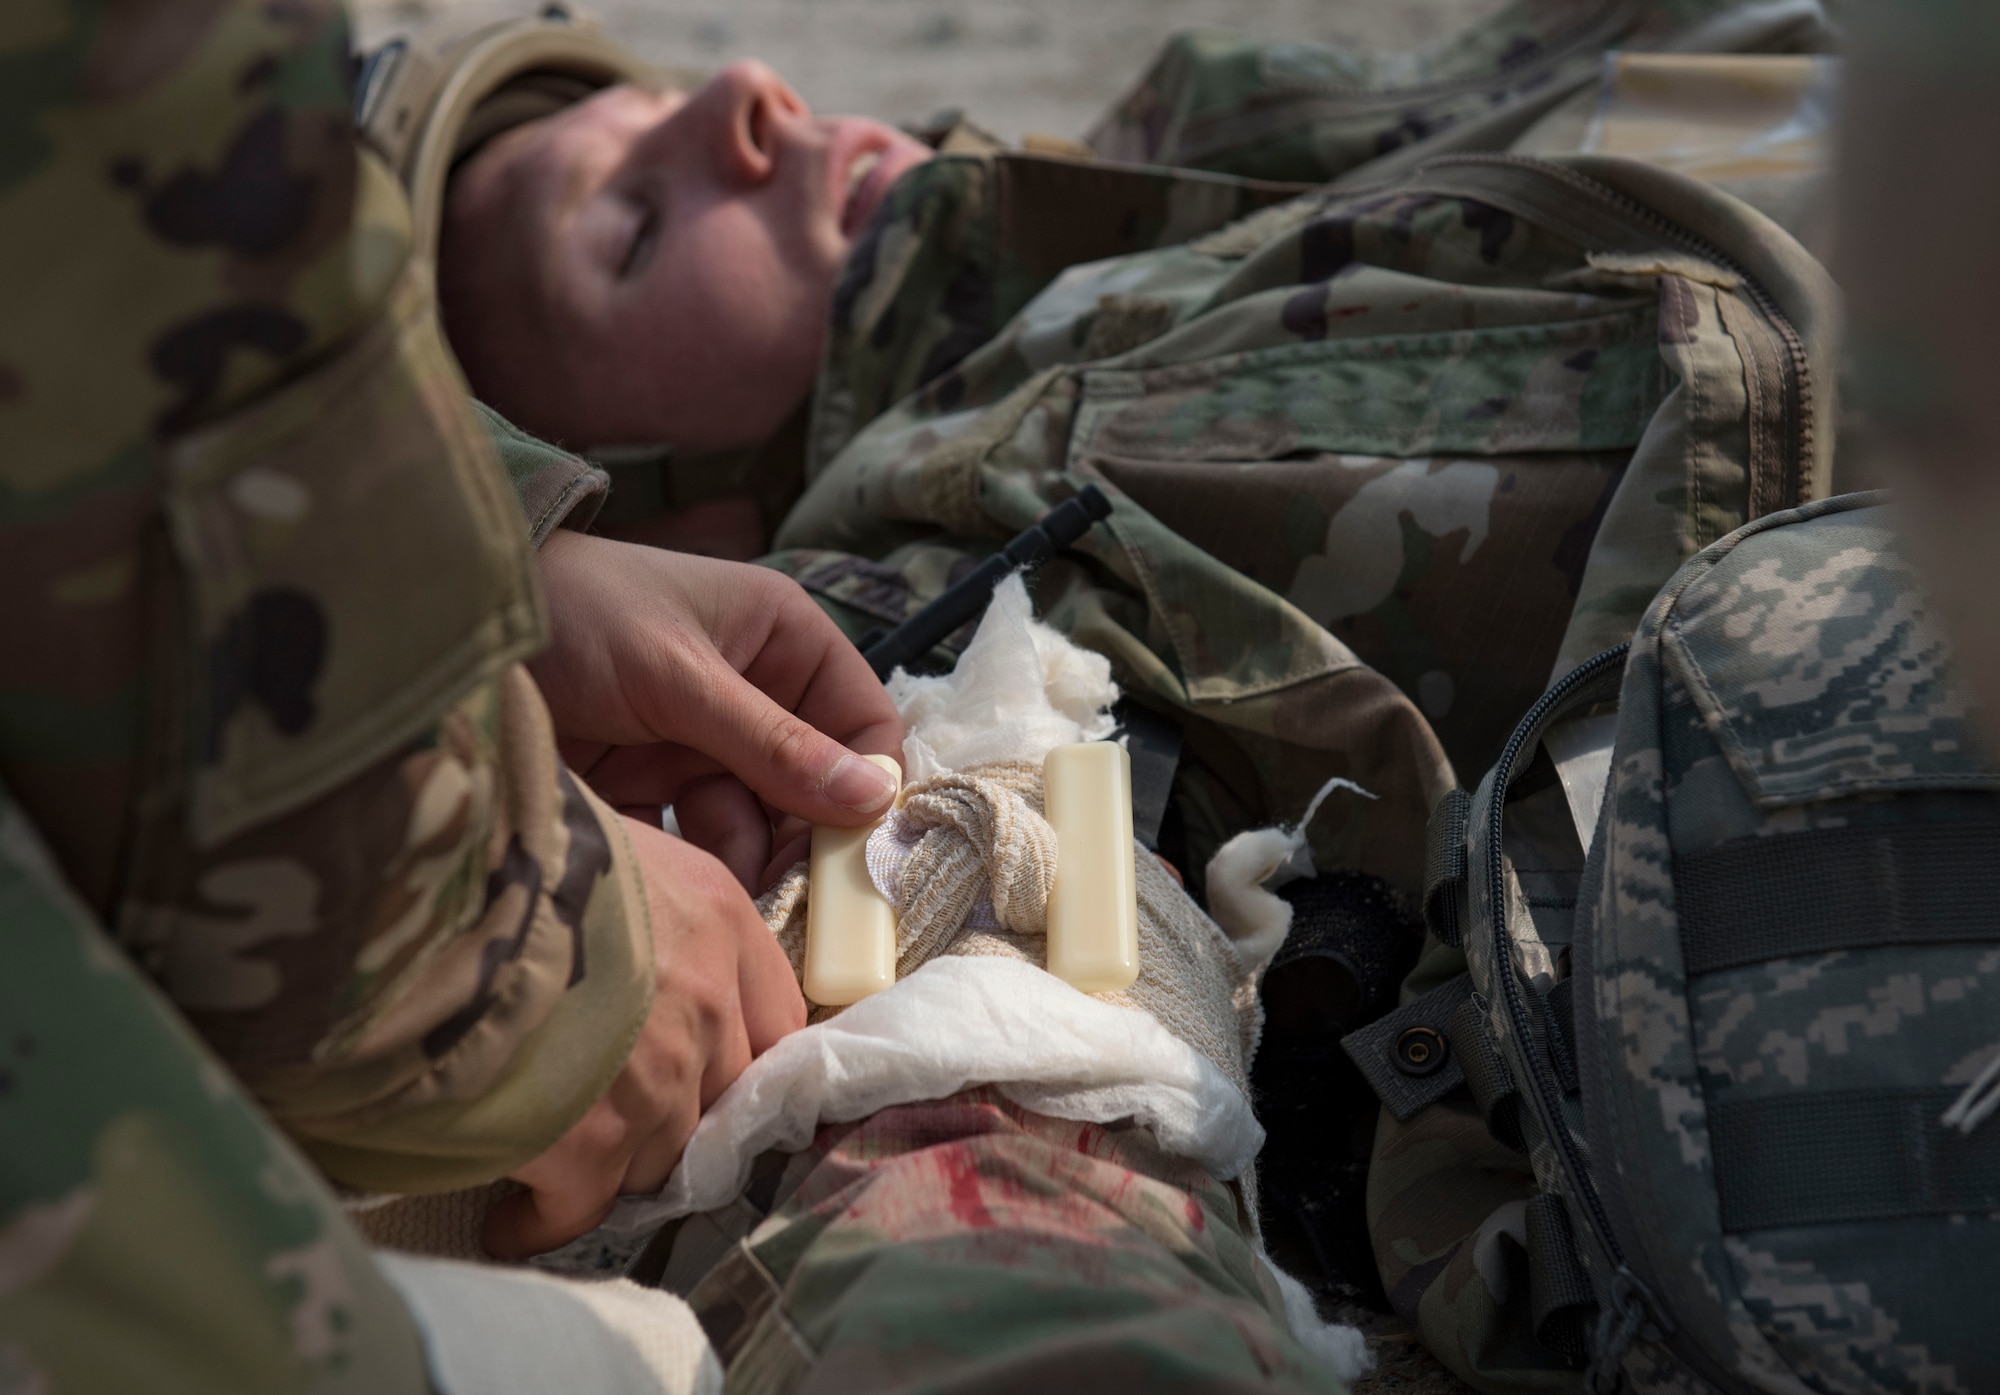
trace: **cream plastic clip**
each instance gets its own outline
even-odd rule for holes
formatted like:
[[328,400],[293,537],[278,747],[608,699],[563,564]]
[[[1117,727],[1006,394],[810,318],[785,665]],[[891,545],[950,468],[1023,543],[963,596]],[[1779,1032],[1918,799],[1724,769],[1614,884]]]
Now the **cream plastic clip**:
[[1138,936],[1130,764],[1126,749],[1110,740],[1058,746],[1046,756],[1044,769],[1046,817],[1057,835],[1058,857],[1047,917],[1048,970],[1083,992],[1106,992],[1129,987],[1138,976]]
[[[814,825],[811,836],[807,930],[803,983],[804,997],[821,1006],[846,1006],[890,986],[895,981],[897,913],[870,878],[865,858],[867,840],[879,820],[855,827]],[[870,755],[865,758],[901,783],[902,773],[899,764],[888,756]]]

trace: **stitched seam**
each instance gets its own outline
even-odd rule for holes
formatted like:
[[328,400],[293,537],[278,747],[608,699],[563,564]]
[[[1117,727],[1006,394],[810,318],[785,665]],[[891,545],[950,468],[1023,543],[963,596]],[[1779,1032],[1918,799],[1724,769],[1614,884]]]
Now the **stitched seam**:
[[572,511],[581,498],[595,491],[590,472],[586,469],[571,481],[557,497],[534,520],[530,528],[531,540],[538,549],[546,539],[548,534],[554,531],[554,525]]

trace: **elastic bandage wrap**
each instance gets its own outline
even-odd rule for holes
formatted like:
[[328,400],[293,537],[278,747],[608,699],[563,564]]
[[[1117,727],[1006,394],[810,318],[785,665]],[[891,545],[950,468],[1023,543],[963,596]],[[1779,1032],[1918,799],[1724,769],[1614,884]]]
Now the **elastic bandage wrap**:
[[[1033,619],[1026,589],[1018,575],[1001,583],[973,640],[950,675],[915,678],[899,670],[888,685],[907,726],[903,768],[910,774],[899,801],[870,837],[866,854],[871,877],[897,911],[897,979],[940,957],[1007,958],[1046,968],[1047,906],[1057,867],[1057,837],[1044,816],[1042,761],[1056,746],[1110,738],[1116,724],[1108,711],[1119,695],[1108,662]],[[1247,1098],[1249,1067],[1263,1026],[1257,984],[1284,934],[1267,926],[1240,944],[1200,909],[1149,850],[1136,850],[1140,973],[1132,987],[1092,997],[1145,1013],[1216,1067]],[[810,881],[800,863],[761,899],[758,906],[796,970],[803,973]],[[1246,1213],[1255,1217],[1254,1178],[1244,1175]],[[808,1022],[824,1022],[846,1009],[813,1007]]]

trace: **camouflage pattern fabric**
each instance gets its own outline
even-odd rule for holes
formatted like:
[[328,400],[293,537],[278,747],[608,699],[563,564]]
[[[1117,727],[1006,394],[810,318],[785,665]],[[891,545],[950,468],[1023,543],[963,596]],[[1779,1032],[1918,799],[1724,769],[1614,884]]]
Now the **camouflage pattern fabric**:
[[646,1010],[650,937],[616,819],[558,767],[542,701],[517,661],[541,642],[542,620],[521,514],[442,343],[394,179],[353,143],[347,25],[333,2],[143,5],[31,0],[0,16],[0,387],[0,575],[12,600],[0,622],[0,771],[85,902],[260,1100],[332,1175],[367,1188],[422,1190],[489,1180],[539,1152],[583,1112],[616,1072]]
[[[1578,971],[1596,990],[1577,1012],[1585,1112],[1613,1222],[1632,1266],[1679,1325],[1671,1346],[1640,1343],[1625,1362],[1638,1390],[1686,1389],[1701,1355],[1737,1390],[1807,1387],[1828,1392],[1980,1392],[2000,1382],[1989,1302],[2000,1271],[2000,1134],[1951,1130],[1939,1118],[2000,1047],[2000,939],[1988,912],[2000,850],[2000,773],[1973,753],[1970,710],[1924,594],[1875,496],[1850,496],[1750,527],[1690,565],[1649,613],[1626,672],[1596,887],[1586,878]],[[1843,930],[1842,902],[1901,895],[1904,909]],[[1713,943],[1703,924],[1723,890],[1738,917],[1727,942]]]
[[[1973,754],[1970,713],[1921,587],[1893,540],[1880,495],[1851,495],[1764,519],[1703,552],[1662,591],[1625,658],[1616,650],[1552,691],[1550,713],[1522,726],[1523,751],[1567,705],[1589,705],[1620,681],[1618,733],[1602,821],[1575,897],[1575,923],[1552,936],[1511,860],[1490,864],[1489,817],[1527,757],[1492,773],[1472,800],[1462,953],[1435,943],[1411,987],[1468,964],[1477,1036],[1495,1047],[1513,1159],[1492,1145],[1496,1114],[1434,1105],[1380,1142],[1370,1205],[1388,1272],[1424,1285],[1416,1315],[1432,1348],[1482,1390],[1771,1391],[1809,1389],[1833,1395],[1986,1391],[1999,1375],[1984,1296],[2000,1276],[2000,1134],[1953,1127],[1947,1113],[2000,1052],[1994,984],[2000,941],[1989,910],[2000,889],[2000,773]],[[1471,1175],[1487,1178],[1488,1221],[1424,1253],[1426,1209]],[[1483,1108],[1475,1039],[1455,1021],[1450,1041]],[[1598,1316],[1560,1341],[1548,1314],[1566,1304]]]
[[1354,777],[1382,799],[1350,803],[1315,826],[1314,857],[1416,889],[1424,816],[1453,778],[1431,737],[1460,769],[1481,770],[1556,667],[1628,635],[1647,599],[1684,558],[1751,516],[1824,490],[1831,391],[1831,284],[1798,244],[1745,206],[1672,174],[1600,156],[1548,161],[1453,157],[1370,193],[1314,192],[1175,246],[1071,267],[963,358],[943,353],[961,305],[977,309],[960,342],[987,334],[979,253],[1012,218],[990,161],[941,158],[900,182],[838,300],[808,490],[780,532],[776,564],[821,596],[852,633],[902,618],[975,556],[1090,480],[1114,498],[1114,516],[1038,576],[1038,611],[1115,662],[1121,684],[1188,722],[1190,758],[1176,792],[1192,868],[1241,826],[1292,817],[1327,775]]
[[[1626,161],[1449,160],[1350,195],[1321,190],[1176,245],[1066,270],[992,336],[979,295],[973,254],[952,274],[954,237],[975,250],[1019,218],[962,211],[994,187],[979,161],[940,160],[904,181],[873,241],[894,257],[856,258],[839,302],[808,493],[781,534],[778,557],[855,636],[896,623],[959,577],[977,555],[1088,478],[1114,497],[1114,518],[1038,575],[1038,611],[1114,659],[1127,689],[1180,717],[1188,738],[1161,846],[1195,872],[1220,840],[1251,822],[1292,818],[1321,778],[1344,773],[1384,796],[1330,810],[1312,832],[1315,861],[1374,872],[1416,896],[1426,815],[1458,771],[1481,771],[1552,675],[1630,633],[1648,601],[1681,561],[1748,518],[1825,492],[1831,477],[1834,295],[1824,272],[1802,248],[1745,205]],[[1453,1369],[1489,1390],[1571,1390],[1574,1364],[1521,1335],[1527,1207],[1539,1188],[1527,1158],[1497,1142],[1463,1096],[1403,1126],[1383,1117],[1370,1179],[1370,1228],[1391,1300]],[[1176,84],[1227,83],[1227,54],[1186,40]],[[1460,953],[1435,944],[1404,997],[1464,971]],[[1327,176],[1297,154],[1244,168],[1274,179]],[[1446,139],[1505,146],[1531,119],[1504,128],[1467,123]],[[1400,168],[1410,145],[1355,170],[1356,187]],[[1544,877],[1574,893],[1581,850]],[[922,364],[902,356],[912,323],[924,326]],[[1306,107],[1255,128],[1269,142]],[[1164,143],[1123,153],[1182,159]]]
[[[1385,1109],[1378,1119],[1367,1181],[1367,1219],[1380,1276],[1392,1307],[1445,1366],[1483,1395],[1572,1395],[1582,1389],[1576,1362],[1538,1342],[1528,1310],[1531,1288],[1526,1241],[1526,1206],[1541,1190],[1526,1154],[1497,1140],[1468,1090],[1461,1088],[1402,1123]],[[1407,1002],[1465,972],[1463,952],[1431,940],[1403,992]]]
[[858,1123],[827,1125],[804,1153],[764,1155],[744,1199],[727,1211],[690,1217],[667,1228],[641,1261],[654,1281],[685,1293],[724,1362],[731,1392],[845,1391],[1340,1391],[1342,1386],[1290,1337],[1275,1281],[1253,1250],[1237,1193],[1197,1166],[1162,1153],[1145,1129],[1058,1121],[1027,1111],[991,1090],[974,1089],[942,1101],[893,1107]]
[[2000,110],[1991,97],[2000,66],[2000,12],[1978,0],[1937,0],[1919,6],[1862,0],[1852,6],[1851,81],[1843,99],[1835,256],[1850,312],[1855,384],[1866,432],[1856,433],[1855,452],[1878,481],[1894,485],[1913,558],[1932,584],[1935,605],[1962,658],[1964,682],[1979,697],[1986,749],[2000,753],[2000,626],[1993,540],[2000,532],[2000,402],[1990,388],[2000,361],[2000,280],[1986,251],[1985,231],[2000,220],[2000,187],[1978,175],[2000,135]]
[[1699,51],[1782,51],[1826,42],[1825,25],[1797,9],[1744,7],[1735,0],[1517,0],[1494,16],[1416,53],[1379,55],[1299,41],[1271,43],[1215,30],[1178,35],[1088,136],[1090,146],[1104,158],[1171,165],[1258,178],[1362,184],[1450,152],[1506,149],[1544,118],[1598,82],[1606,50],[1654,48],[1669,43]]
[[417,1331],[312,1169],[276,1132],[97,927],[67,887],[18,808],[0,792],[0,1061],[0,1259],[0,1386],[10,1391],[147,1391],[170,1395],[241,1391],[417,1395],[430,1389]]
[[526,518],[530,544],[537,549],[558,527],[587,530],[601,511],[611,486],[608,473],[569,452],[522,431],[485,404],[474,401],[474,411],[498,455]]

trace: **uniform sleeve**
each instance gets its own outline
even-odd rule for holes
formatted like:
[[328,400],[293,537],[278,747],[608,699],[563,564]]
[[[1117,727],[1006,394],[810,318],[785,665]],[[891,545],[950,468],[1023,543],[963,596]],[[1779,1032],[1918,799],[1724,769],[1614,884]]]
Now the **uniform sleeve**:
[[115,949],[63,884],[16,807],[0,792],[0,1018],[8,1025],[0,1055],[0,1132],[11,1141],[0,1164],[0,1346],[10,1390],[206,1390],[418,1395],[431,1389],[418,1333],[403,1305],[321,1183]]
[[0,774],[90,908],[275,1118],[337,1179],[381,1190],[436,1190],[494,1178],[535,1155],[579,1117],[620,1068],[651,1003],[651,934],[619,821],[559,766],[544,705],[520,663],[544,638],[533,556],[518,501],[439,334],[428,280],[409,257],[408,212],[388,171],[356,150],[350,128],[348,38],[337,3],[116,6],[57,0],[0,29],[0,65],[15,96],[0,118],[0,586]]
[[573,454],[522,431],[483,403],[473,404],[519,499],[533,546],[538,549],[558,527],[587,531],[610,491],[608,472]]

